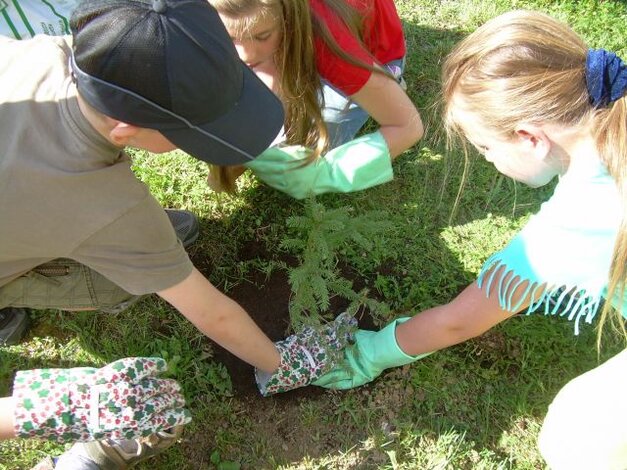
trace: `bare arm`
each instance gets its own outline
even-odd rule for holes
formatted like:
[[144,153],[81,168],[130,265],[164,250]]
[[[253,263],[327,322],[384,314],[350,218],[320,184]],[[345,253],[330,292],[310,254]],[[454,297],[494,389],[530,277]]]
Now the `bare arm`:
[[262,332],[241,306],[216,289],[201,273],[194,268],[191,274],[182,282],[172,287],[159,292],[158,295],[175,307],[202,332],[207,336],[243,360],[256,367],[267,372],[274,372],[280,365],[280,356],[272,341]]
[[362,108],[380,125],[380,130],[388,145],[392,159],[417,142],[422,137],[424,130],[420,116],[416,108],[400,85],[389,77],[380,73],[372,73],[369,79],[361,89],[350,97]]
[[[380,126],[380,131],[387,142],[390,153],[393,158],[416,143],[422,136],[424,131],[422,122],[418,111],[404,90],[392,78],[380,73],[372,73],[365,85],[355,94],[350,97],[371,116]],[[273,61],[268,61],[253,69],[258,77],[279,96],[279,74]]]
[[478,286],[476,282],[469,286],[450,303],[427,310],[398,326],[396,330],[396,338],[399,345],[404,352],[409,355],[415,355],[437,350],[459,343],[480,335],[497,324],[511,317],[514,313],[503,310],[498,303],[498,296],[493,293],[489,298]]
[[14,417],[13,419],[15,403],[13,397],[4,397],[0,399],[0,440],[15,438],[14,423]]
[[[418,111],[408,96],[398,83],[388,76],[381,73],[372,73],[365,85],[356,93],[350,97],[374,119],[380,126],[380,131],[384,137],[390,151],[390,155],[394,158],[417,142],[422,136],[424,132],[423,125]],[[279,96],[279,73],[273,61],[268,61],[256,67],[254,71],[263,82]]]

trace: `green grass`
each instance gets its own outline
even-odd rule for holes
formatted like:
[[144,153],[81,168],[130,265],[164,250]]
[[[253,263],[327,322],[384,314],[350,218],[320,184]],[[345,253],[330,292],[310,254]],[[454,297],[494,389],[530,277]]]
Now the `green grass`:
[[[141,468],[185,469],[189,468],[374,469],[544,469],[535,441],[549,402],[563,384],[625,346],[609,334],[598,358],[595,346],[595,330],[588,328],[575,338],[569,321],[539,316],[517,316],[478,339],[442,351],[412,365],[390,371],[371,385],[345,392],[319,392],[307,397],[243,398],[234,395],[224,366],[214,360],[212,347],[182,316],[154,296],[116,317],[92,313],[36,312],[33,336],[18,346],[0,349],[0,392],[8,394],[14,370],[50,366],[102,365],[121,356],[159,354],[169,359],[170,375],[181,382],[194,418],[180,445]],[[375,236],[366,252],[357,245],[338,251],[338,261],[358,274],[367,288],[392,309],[390,315],[413,313],[449,300],[475,278],[484,260],[507,241],[550,194],[552,187],[533,191],[497,174],[493,167],[473,157],[468,180],[456,211],[452,212],[463,168],[461,154],[445,154],[436,107],[441,60],[460,38],[494,15],[513,8],[539,9],[568,22],[594,47],[604,46],[627,58],[626,34],[627,8],[623,1],[475,0],[395,0],[407,31],[409,92],[427,123],[427,138],[396,160],[394,182],[351,195],[325,195],[316,199],[328,209],[350,206],[355,216],[383,210],[391,226],[384,236]],[[292,235],[285,220],[305,213],[305,205],[260,184],[250,174],[243,178],[237,196],[216,195],[205,186],[206,166],[180,153],[157,156],[135,151],[135,171],[164,206],[191,209],[201,218],[202,235],[190,254],[204,262],[199,267],[215,285],[227,293],[260,272],[268,274],[284,268],[282,242]],[[36,441],[14,440],[0,443],[0,469],[28,469],[45,454],[59,454],[65,447]],[[263,246],[263,255],[251,259],[242,255],[247,245]]]

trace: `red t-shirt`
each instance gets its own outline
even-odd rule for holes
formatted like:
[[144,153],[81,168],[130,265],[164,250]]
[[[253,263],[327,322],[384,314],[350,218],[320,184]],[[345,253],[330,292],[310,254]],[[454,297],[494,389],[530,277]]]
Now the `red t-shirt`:
[[[310,0],[310,6],[314,15],[325,23],[339,46],[350,55],[367,64],[373,64],[373,57],[377,63],[382,64],[401,58],[405,55],[405,43],[401,21],[396,10],[393,0],[345,0],[364,15],[364,30],[365,48],[351,34],[343,22],[325,5],[323,0]],[[334,54],[321,38],[315,37],[316,60],[318,71],[322,77],[347,95],[351,95],[360,90],[369,78],[372,72],[366,69],[350,64]]]

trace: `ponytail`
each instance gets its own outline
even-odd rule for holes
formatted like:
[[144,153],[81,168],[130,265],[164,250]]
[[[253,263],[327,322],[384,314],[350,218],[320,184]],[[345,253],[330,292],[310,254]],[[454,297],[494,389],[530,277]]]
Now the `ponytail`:
[[617,185],[623,206],[623,216],[615,244],[614,253],[609,277],[607,301],[601,313],[599,324],[599,333],[597,341],[599,345],[603,326],[609,318],[609,314],[614,304],[618,313],[614,318],[613,324],[627,337],[627,332],[623,315],[627,316],[627,289],[627,149],[627,96],[623,96],[612,104],[609,108],[605,108],[598,111],[595,117],[596,126],[594,133],[601,157]]

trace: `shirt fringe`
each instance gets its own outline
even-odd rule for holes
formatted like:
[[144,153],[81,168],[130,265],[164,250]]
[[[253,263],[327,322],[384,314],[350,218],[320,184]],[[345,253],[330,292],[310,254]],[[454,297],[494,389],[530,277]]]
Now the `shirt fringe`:
[[[531,301],[525,313],[529,315],[535,312],[544,312],[544,315],[556,315],[559,311],[559,316],[563,317],[567,316],[569,321],[574,321],[574,334],[579,335],[579,323],[583,317],[585,323],[591,324],[599,308],[601,301],[601,296],[592,294],[588,291],[575,285],[564,284],[555,286],[549,286],[544,282],[536,280],[523,278],[515,269],[507,266],[497,253],[491,257],[485,262],[477,280],[479,287],[485,291],[487,298],[495,288],[501,308],[510,312],[516,312],[520,311],[522,304],[529,299],[536,299]],[[513,294],[523,283],[527,283],[524,293],[516,303],[513,302]],[[497,286],[494,277],[500,272],[503,267]]]

